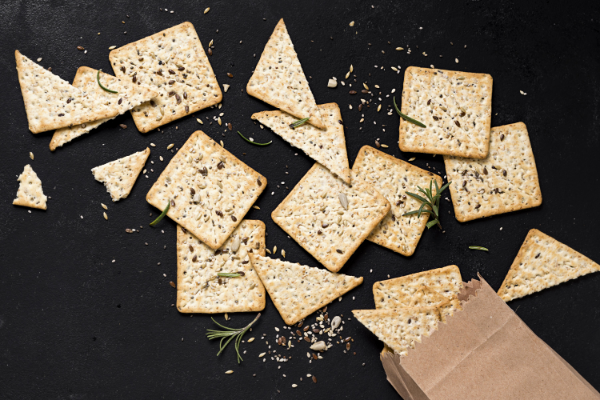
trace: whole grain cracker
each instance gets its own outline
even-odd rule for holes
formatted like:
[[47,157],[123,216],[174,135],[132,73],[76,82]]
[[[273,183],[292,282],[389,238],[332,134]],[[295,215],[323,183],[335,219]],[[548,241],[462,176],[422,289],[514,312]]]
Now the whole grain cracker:
[[492,128],[491,133],[489,155],[482,160],[461,158],[444,155],[444,159],[448,181],[452,181],[450,188],[456,219],[461,222],[538,206],[542,204],[542,197],[536,165],[525,123],[520,122],[509,125]]
[[[116,101],[116,106],[120,115],[135,107],[156,97],[159,93],[143,85],[136,85],[129,81],[124,81],[107,74],[100,72],[101,83],[106,87],[119,93],[115,94],[103,90],[97,83],[97,70],[88,67],[82,66],[78,70],[73,82],[73,86],[81,89],[97,98],[100,103],[110,104]],[[111,117],[74,126],[62,128],[55,131],[49,146],[51,151],[53,151],[58,148],[78,137],[89,132],[104,123],[115,118]]]
[[352,169],[358,178],[371,185],[388,200],[391,205],[391,210],[366,239],[406,256],[413,254],[429,219],[429,214],[423,213],[420,218],[416,215],[408,216],[402,216],[406,212],[418,209],[421,203],[417,200],[407,195],[406,192],[418,193],[418,187],[427,188],[433,178],[438,183],[438,187],[442,186],[443,181],[441,177],[368,146],[363,146],[359,152]]
[[144,133],[190,114],[221,102],[222,93],[214,73],[193,25],[189,22],[185,22],[114,50],[110,52],[109,58],[116,76],[124,80],[148,86],[160,94],[156,98],[133,109],[132,116],[139,131]]
[[113,202],[115,202],[127,197],[131,191],[150,154],[150,148],[110,162],[94,168],[91,170],[96,180],[103,183],[111,197]]
[[214,250],[222,246],[240,223],[267,184],[267,179],[246,165],[201,131],[195,131],[169,163],[146,196],[148,202],[162,211],[170,201],[168,216]]
[[[307,173],[278,207],[271,214],[273,220],[308,252],[332,272],[338,272],[345,263],[390,209],[389,202],[369,185],[354,177],[352,186],[348,186],[340,179],[333,176],[329,170],[316,162]],[[347,202],[347,208],[343,205],[340,197],[345,198]]]
[[600,265],[564,244],[536,229],[531,228],[498,292],[499,296],[506,302],[519,298],[568,281],[590,273],[600,271]]
[[[248,254],[252,253],[265,256],[265,224],[261,221],[243,220],[221,248],[215,251],[203,243],[188,231],[179,226],[177,228],[177,309],[183,313],[222,313],[259,311],[264,309],[266,302],[265,290],[260,279],[252,266]],[[219,277],[217,273],[234,273],[242,271],[245,275],[235,278]]]
[[305,124],[292,129],[289,125],[297,121],[296,117],[281,111],[266,111],[253,114],[251,118],[270,128],[277,134],[293,146],[302,150],[310,157],[327,168],[335,175],[339,177],[346,183],[350,185],[350,171],[346,147],[343,122],[339,106],[335,103],[329,103],[318,106],[327,130],[323,131],[309,124]]
[[315,267],[310,267],[295,263],[260,256],[252,252],[250,258],[253,266],[262,281],[274,304],[286,324],[291,325],[296,323],[338,298],[362,283],[363,278],[334,273]]
[[17,178],[20,183],[16,197],[13,202],[13,205],[28,207],[46,210],[47,208],[46,204],[47,198],[44,194],[42,188],[42,182],[29,164],[24,167],[23,173]]
[[281,18],[268,41],[253,74],[248,83],[246,89],[247,93],[299,119],[310,118],[308,122],[320,129],[325,129],[326,127],[309,86],[283,19]]
[[402,151],[419,153],[442,154],[473,158],[485,158],[488,154],[491,119],[492,77],[488,74],[483,74],[414,67],[408,67],[405,72],[402,96],[401,112],[425,124],[425,129],[400,118],[399,139],[399,146]]

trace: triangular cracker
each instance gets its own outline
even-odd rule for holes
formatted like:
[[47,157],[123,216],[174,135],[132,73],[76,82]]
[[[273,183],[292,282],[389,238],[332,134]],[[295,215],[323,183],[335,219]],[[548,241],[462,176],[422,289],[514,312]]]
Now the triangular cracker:
[[252,118],[267,126],[293,146],[302,150],[310,157],[327,168],[335,175],[339,177],[346,183],[350,185],[350,171],[346,147],[343,122],[339,106],[335,103],[319,105],[321,116],[327,128],[326,132],[308,124],[305,124],[293,129],[289,126],[298,118],[281,111],[266,111],[253,114]]
[[[82,66],[78,70],[73,82],[73,86],[81,89],[93,96],[101,103],[108,104],[115,101],[119,114],[122,114],[143,103],[149,101],[157,96],[157,92],[143,85],[138,85],[116,78],[111,75],[100,72],[100,80],[103,85],[111,90],[119,92],[117,95],[104,90],[97,84],[97,70],[88,67]],[[115,117],[111,117],[74,126],[59,129],[55,131],[49,146],[51,151],[92,130]]]
[[250,257],[253,266],[263,283],[273,302],[286,324],[291,325],[296,323],[362,283],[363,278],[334,273],[322,269],[260,256],[253,253]]
[[600,271],[599,265],[578,252],[536,229],[531,229],[520,249],[502,285],[498,291],[498,295],[506,302],[531,294],[590,273]]
[[96,180],[100,182],[103,182],[113,201],[114,202],[127,197],[131,191],[150,154],[150,148],[110,162],[100,166],[96,167],[91,170]]
[[43,193],[41,180],[38,177],[29,164],[26,165],[22,174],[17,178],[20,183],[17,193],[17,197],[14,199],[13,204],[16,205],[40,209],[47,210],[46,204],[47,198]]
[[247,93],[299,119],[310,118],[307,122],[321,129],[325,129],[326,125],[323,121],[291,40],[283,20],[281,18],[268,41],[246,89]]
[[[265,225],[262,221],[244,220],[237,228],[221,248],[215,251],[207,246],[189,232],[180,226],[177,227],[177,309],[183,313],[212,313],[260,311],[264,309],[266,302],[265,290],[249,259],[249,253],[265,256]],[[217,273],[233,273],[242,271],[243,276],[233,278],[219,277]]]

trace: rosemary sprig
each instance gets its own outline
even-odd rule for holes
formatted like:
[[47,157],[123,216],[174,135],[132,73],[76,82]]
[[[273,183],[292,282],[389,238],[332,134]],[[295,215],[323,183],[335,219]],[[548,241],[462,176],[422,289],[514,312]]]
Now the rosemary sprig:
[[268,145],[272,143],[272,140],[266,143],[258,143],[250,140],[245,137],[244,136],[239,130],[238,133],[245,141],[246,141],[252,144],[260,146],[264,146]]
[[220,338],[220,349],[217,355],[218,357],[228,344],[235,338],[235,348],[237,355],[237,360],[239,365],[243,360],[239,351],[239,346],[241,342],[243,336],[248,330],[259,318],[262,315],[259,313],[253,321],[245,327],[237,329],[224,326],[220,324],[211,317],[214,323],[226,330],[218,330],[208,329],[206,334],[209,340],[218,339]]
[[310,118],[308,117],[299,120],[289,125],[290,128],[293,129],[294,129],[306,123]]
[[240,277],[245,275],[245,273],[241,271],[240,272],[232,273],[223,273],[219,272],[217,275],[220,277],[222,277],[235,278]]
[[395,95],[393,98],[393,103],[396,111],[399,115],[402,118],[408,122],[412,123],[420,127],[425,128],[426,128],[426,125],[419,121],[412,118],[407,115],[402,113],[399,109],[395,101]]
[[[439,221],[439,206],[441,197],[441,193],[453,182],[448,182],[440,188],[436,180],[432,179],[430,182],[429,188],[424,189],[419,186],[417,186],[420,192],[426,196],[425,198],[417,194],[409,192],[406,192],[406,194],[422,202],[421,207],[417,210],[411,211],[403,214],[403,216],[418,215],[419,219],[423,213],[428,213],[433,219],[426,224],[427,228],[429,229],[437,224],[441,230],[442,227]],[[433,189],[432,184],[435,184],[435,196],[433,193]]]
[[101,84],[100,79],[100,70],[98,70],[97,75],[97,81],[100,87],[104,90],[110,93],[118,93],[118,91],[115,91],[107,88]]
[[489,251],[487,248],[480,246],[469,246],[469,249],[473,250],[477,250],[486,251],[486,252]]
[[168,201],[168,203],[166,207],[163,211],[154,221],[149,224],[150,226],[154,226],[163,219],[165,215],[166,215],[170,208],[170,201]]

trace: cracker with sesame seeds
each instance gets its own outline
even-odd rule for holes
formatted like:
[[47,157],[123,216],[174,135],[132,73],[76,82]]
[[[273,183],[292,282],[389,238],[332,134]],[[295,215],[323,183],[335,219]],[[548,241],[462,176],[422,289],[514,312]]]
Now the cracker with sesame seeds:
[[422,128],[401,118],[399,132],[399,146],[402,151],[422,153],[451,155],[461,157],[484,158],[488,155],[491,120],[492,78],[489,74],[474,73],[414,67],[408,67],[405,72],[401,109],[402,113],[425,124],[427,128]]
[[215,250],[219,249],[240,223],[267,185],[267,179],[238,159],[201,131],[195,131],[168,164],[146,196],[147,202],[163,211],[169,202],[171,205],[166,215],[186,229],[211,248]]
[[29,164],[27,164],[24,169],[23,173],[17,178],[20,183],[16,197],[13,202],[13,205],[35,208],[45,210],[47,209],[46,203],[48,198],[44,194],[42,188],[42,183],[35,172]]
[[417,185],[423,188],[428,187],[432,179],[436,180],[438,187],[442,186],[443,181],[441,177],[368,146],[363,146],[359,152],[352,169],[358,178],[371,185],[391,203],[391,210],[366,239],[406,256],[413,254],[429,219],[429,214],[423,213],[420,218],[416,215],[408,216],[402,216],[406,212],[420,208],[420,202],[406,194],[405,192],[418,193]]
[[600,265],[564,244],[536,229],[531,228],[498,292],[499,296],[506,302],[519,298],[568,281],[590,273],[600,271]]
[[246,89],[247,93],[299,119],[310,118],[307,122],[320,129],[326,129],[326,125],[323,120],[297,55],[283,19],[281,18],[268,41],[253,74],[248,83]]
[[338,272],[354,252],[389,211],[390,207],[389,202],[370,185],[352,176],[352,186],[346,185],[341,179],[334,177],[332,172],[316,162],[278,207],[271,214],[273,220],[308,252],[332,272]]
[[131,191],[150,154],[150,148],[110,162],[94,168],[91,170],[96,180],[103,183],[111,197],[113,202],[115,202],[127,197]]
[[222,93],[210,63],[193,26],[190,22],[185,22],[109,52],[109,58],[116,76],[126,81],[148,86],[160,94],[154,99],[134,108],[131,112],[136,126],[140,132],[144,133],[195,112],[220,103],[222,99]]
[[542,197],[536,165],[527,129],[524,123],[519,122],[513,124],[492,128],[491,133],[489,155],[483,159],[468,159],[444,155],[444,159],[448,181],[453,181],[449,187],[455,212],[455,216],[458,221],[463,222],[490,216],[539,206],[542,202]]
[[[246,312],[259,311],[264,309],[266,302],[265,290],[249,258],[249,253],[265,256],[265,225],[262,221],[248,220],[243,220],[233,233],[219,249],[215,251],[203,243],[191,233],[180,226],[177,227],[177,309],[183,313],[205,313]],[[236,278],[227,277],[219,277],[217,273],[240,273],[244,274]]]
[[275,306],[286,324],[292,325],[305,318],[362,283],[363,278],[334,273],[322,269],[270,258],[253,253],[249,255],[253,265]]
[[253,114],[251,118],[270,128],[277,134],[293,146],[302,150],[311,158],[327,168],[335,175],[339,177],[346,183],[350,185],[350,172],[344,130],[340,108],[336,103],[329,103],[318,106],[327,130],[323,131],[309,124],[305,124],[295,128],[290,128],[291,124],[297,121],[296,117],[281,111],[266,111]]
[[[156,91],[142,85],[137,85],[130,82],[119,79],[107,74],[100,72],[101,83],[106,87],[119,93],[115,94],[104,90],[97,84],[97,70],[83,66],[78,69],[75,77],[73,81],[73,86],[93,95],[101,102],[113,102],[116,98],[116,106],[121,114],[154,98],[159,94]],[[69,127],[62,128],[55,131],[49,146],[51,151],[87,133],[96,128],[105,122],[115,118],[116,116]]]

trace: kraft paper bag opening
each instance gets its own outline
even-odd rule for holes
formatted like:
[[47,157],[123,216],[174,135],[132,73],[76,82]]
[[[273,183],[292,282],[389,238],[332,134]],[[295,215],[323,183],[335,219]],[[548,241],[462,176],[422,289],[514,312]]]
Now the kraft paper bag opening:
[[426,337],[403,357],[386,350],[381,353],[381,360],[389,381],[404,400],[436,400],[503,399],[551,400],[565,399],[600,400],[600,394],[563,359],[530,330],[527,326],[495,292],[480,275],[478,279],[465,284],[459,296],[463,309],[457,312],[438,328],[430,337]]

